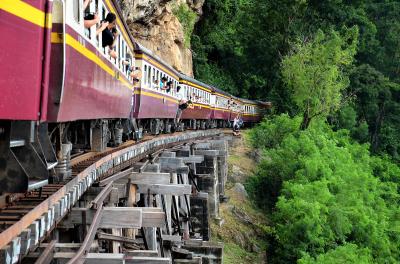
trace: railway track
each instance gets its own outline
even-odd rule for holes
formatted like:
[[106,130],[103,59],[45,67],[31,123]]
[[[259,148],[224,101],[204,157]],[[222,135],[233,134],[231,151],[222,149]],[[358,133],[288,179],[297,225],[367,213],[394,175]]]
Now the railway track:
[[23,195],[9,196],[7,205],[0,209],[0,239],[1,259],[5,263],[16,263],[29,253],[35,250],[48,236],[57,225],[69,212],[86,191],[95,183],[104,182],[112,183],[114,179],[124,177],[124,170],[141,160],[152,154],[157,153],[164,149],[196,140],[214,136],[222,132],[217,130],[190,132],[152,138],[148,138],[144,141],[137,144],[130,142],[116,148],[94,155],[90,155],[86,158],[79,157],[72,161],[72,176],[61,183],[53,184],[48,184],[37,189],[30,191]]

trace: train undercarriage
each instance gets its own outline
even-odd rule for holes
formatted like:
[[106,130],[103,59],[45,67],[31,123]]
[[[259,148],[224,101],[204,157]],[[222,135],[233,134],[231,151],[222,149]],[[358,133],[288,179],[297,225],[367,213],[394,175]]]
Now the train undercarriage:
[[102,152],[108,147],[117,147],[129,140],[139,141],[146,135],[170,134],[176,131],[193,130],[199,130],[230,127],[230,122],[225,120],[183,120],[176,126],[173,119],[143,119],[139,120],[131,119],[102,119],[100,120],[87,120],[63,123],[41,123],[33,121],[0,121],[0,195],[7,193],[23,193],[30,189],[34,189],[46,184],[60,182],[71,176],[70,162],[71,158],[86,152]]

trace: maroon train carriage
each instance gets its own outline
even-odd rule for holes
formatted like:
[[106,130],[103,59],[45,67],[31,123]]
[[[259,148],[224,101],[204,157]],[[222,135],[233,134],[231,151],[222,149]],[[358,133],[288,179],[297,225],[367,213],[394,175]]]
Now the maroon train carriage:
[[231,95],[228,93],[217,88],[213,87],[213,93],[211,99],[211,106],[213,109],[211,116],[211,118],[217,125],[217,127],[229,127],[230,125],[230,117],[231,111],[229,108],[229,102],[231,99]]
[[181,88],[180,93],[182,98],[193,101],[190,107],[183,111],[181,118],[187,127],[194,129],[205,129],[209,128],[216,127],[212,122],[211,117],[213,110],[211,106],[211,102],[212,92],[213,88],[206,84],[196,80],[183,74],[180,74],[180,84]]
[[[176,89],[179,83],[179,73],[165,62],[164,62],[151,51],[147,49],[138,43],[136,43],[135,55],[136,61],[135,60],[136,67],[140,68],[143,74],[141,80],[135,88],[134,97],[134,110],[133,115],[138,121],[139,129],[149,131],[154,135],[156,135],[162,132],[168,133],[170,132],[178,109],[178,101]],[[174,84],[173,86],[169,91],[161,90],[159,86],[162,77],[165,77]]]
[[[141,130],[147,130],[155,134],[162,132],[169,132],[178,108],[178,98],[176,88],[180,81],[185,85],[187,97],[193,91],[204,101],[194,102],[194,108],[184,113],[184,120],[199,120],[193,128],[220,127],[229,126],[231,114],[228,103],[231,96],[227,93],[180,74],[141,45],[135,43],[124,20],[116,0],[92,0],[89,7],[91,13],[98,13],[102,21],[109,12],[117,14],[116,27],[119,33],[115,48],[117,59],[110,58],[108,47],[102,48],[102,34],[96,35],[96,25],[87,30],[84,26],[83,0],[0,0],[0,34],[8,39],[0,43],[0,87],[1,91],[0,104],[0,194],[22,192],[45,184],[49,181],[58,181],[70,175],[69,160],[71,154],[82,152],[87,149],[94,151],[104,150],[109,145],[114,146],[122,143],[123,137],[128,138],[134,135],[138,138]],[[169,92],[161,91],[154,83],[160,80],[163,75],[174,84]],[[142,72],[142,76],[135,88],[127,62],[132,66],[137,66]],[[211,126],[209,121],[204,127],[204,120],[211,120]]]
[[83,1],[47,0],[31,0],[21,1],[1,0],[0,5],[0,34],[7,37],[7,41],[1,41],[0,46],[1,73],[0,82],[1,91],[0,104],[0,194],[7,192],[23,192],[29,187],[36,187],[46,183],[51,175],[69,175],[68,166],[65,165],[73,146],[75,151],[88,147],[97,150],[104,149],[108,141],[121,142],[122,122],[127,122],[132,108],[132,82],[121,62],[129,53],[133,54],[133,40],[114,0],[93,0],[90,7],[92,12],[98,12],[102,20],[110,12],[117,14],[117,29],[120,33],[116,46],[118,59],[111,59],[107,49],[102,48],[101,34],[96,38],[95,28],[85,29],[83,23]]
[[[52,2],[44,0],[32,1],[19,1],[5,0],[0,2],[0,33],[4,38],[0,45],[0,88],[1,92],[0,101],[0,194],[7,192],[20,192],[26,190],[29,183],[27,173],[33,173],[47,178],[48,173],[47,168],[53,167],[57,162],[55,155],[48,141],[46,125],[37,125],[37,121],[41,120],[43,114],[47,112],[45,101],[47,100],[49,72],[49,59],[51,32],[51,26],[50,15],[52,7]],[[42,133],[43,130],[45,137],[41,137]],[[34,170],[29,169],[34,166]]]
[[242,99],[234,96],[231,96],[231,100],[230,111],[231,109],[229,121],[232,122],[233,122],[234,119],[240,115],[244,114],[243,113],[243,104],[241,100]]
[[243,122],[246,123],[254,123],[260,121],[260,112],[258,104],[256,101],[254,101],[246,99],[241,99],[243,109],[242,118]]

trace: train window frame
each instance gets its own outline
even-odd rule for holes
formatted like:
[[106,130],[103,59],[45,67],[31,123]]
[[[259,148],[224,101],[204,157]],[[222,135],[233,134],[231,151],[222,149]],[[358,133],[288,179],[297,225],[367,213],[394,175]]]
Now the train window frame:
[[144,84],[147,84],[147,64],[145,63],[143,63],[143,67],[144,77]]
[[119,34],[118,36],[118,48],[117,46],[118,54],[117,52],[118,56],[118,63],[117,68],[121,70],[122,53],[122,38]]
[[73,20],[76,24],[81,25],[81,10],[83,7],[81,3],[83,1],[79,0],[73,0],[72,3],[72,16],[74,20]]
[[152,65],[148,64],[148,68],[147,77],[146,76],[147,80],[147,83],[150,88],[151,84],[151,66]]

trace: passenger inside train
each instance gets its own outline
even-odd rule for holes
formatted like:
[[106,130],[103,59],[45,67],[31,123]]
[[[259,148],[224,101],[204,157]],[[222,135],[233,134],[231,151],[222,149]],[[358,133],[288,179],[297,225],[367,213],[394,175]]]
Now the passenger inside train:
[[176,127],[180,122],[183,111],[189,107],[192,103],[190,100],[186,100],[182,94],[181,93],[181,88],[179,85],[177,88],[177,96],[179,100],[178,103],[178,107],[175,120],[174,121]]
[[93,0],[84,0],[83,6],[84,14],[84,27],[88,29],[97,24],[100,22],[100,17],[99,17],[97,12],[94,12],[94,13],[90,11],[90,8],[89,3]]
[[159,89],[160,88],[159,83],[159,82],[156,78],[153,82],[152,87],[154,89]]
[[127,53],[125,59],[121,61],[122,65],[125,66],[125,70],[128,76],[130,76],[130,75],[134,70],[132,64],[132,57],[130,53]]
[[140,68],[139,67],[135,67],[135,70],[129,75],[133,78],[133,82],[135,83],[139,82],[142,77],[142,72]]
[[173,82],[172,81],[168,81],[166,84],[166,92],[170,93],[171,91],[172,88],[173,90]]
[[161,90],[165,90],[169,89],[167,87],[167,81],[168,79],[164,76],[163,78],[162,76],[159,86]]
[[114,49],[115,40],[116,40],[119,33],[118,32],[115,27],[116,27],[116,15],[112,13],[108,13],[106,17],[102,22],[101,20],[101,26],[97,29],[96,33],[97,35],[101,33],[102,33],[102,44],[103,48],[108,47],[109,49],[109,54],[113,59],[117,58],[117,55]]

